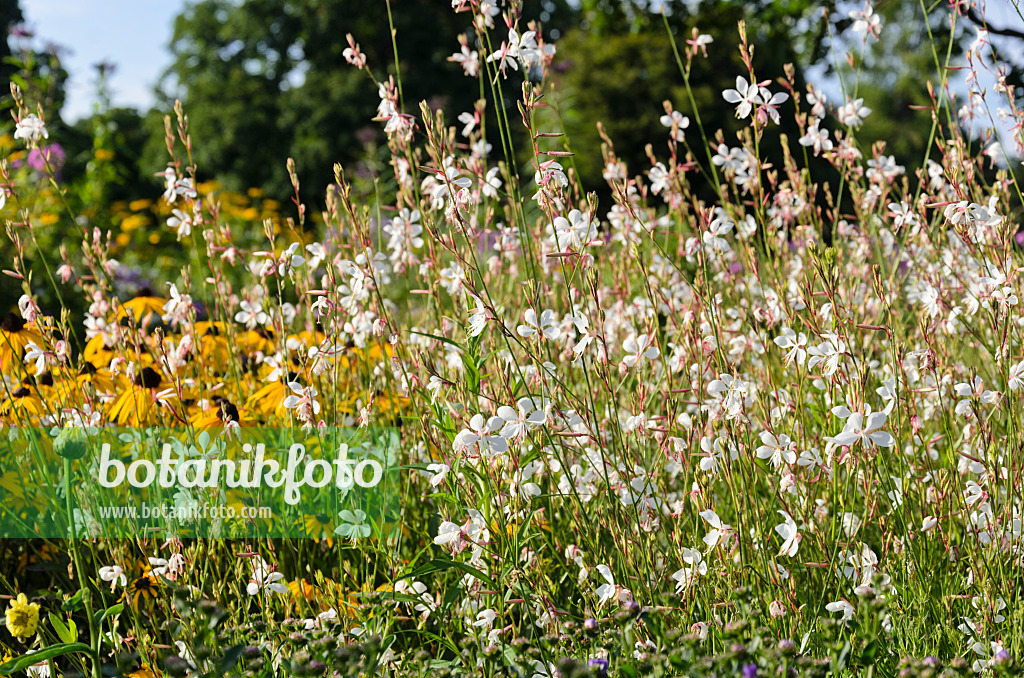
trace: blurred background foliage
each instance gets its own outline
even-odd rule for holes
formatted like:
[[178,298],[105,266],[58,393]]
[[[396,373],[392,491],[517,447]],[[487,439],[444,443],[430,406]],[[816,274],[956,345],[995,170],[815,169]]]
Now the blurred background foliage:
[[[390,24],[395,26],[404,111],[417,114],[420,100],[445,109],[450,125],[481,96],[480,85],[446,57],[458,50],[460,33],[484,56],[488,48],[476,44],[469,14],[454,14],[446,0],[394,0],[390,19],[385,0],[202,0],[188,3],[175,21],[167,68],[158,87],[158,105],[148,111],[112,107],[105,84],[113,64],[97,64],[94,114],[68,123],[60,115],[67,74],[60,64],[60,49],[25,33],[17,0],[0,2],[0,19],[9,30],[0,76],[21,86],[30,109],[42,105],[53,144],[60,145],[60,183],[41,186],[37,210],[53,223],[37,245],[55,249],[89,225],[110,228],[126,262],[145,248],[149,267],[181,261],[174,233],[162,226],[166,216],[158,177],[168,160],[162,120],[179,97],[189,118],[201,193],[216,194],[226,217],[250,222],[294,212],[285,160],[292,156],[302,182],[302,198],[316,215],[338,162],[361,189],[387,199],[389,181],[383,124],[372,122],[379,101],[375,82],[397,73]],[[578,172],[586,189],[599,192],[602,212],[609,206],[597,125],[600,121],[633,175],[651,167],[644,145],[652,142],[656,156],[664,157],[668,131],[659,122],[665,99],[684,115],[694,116],[667,32],[683,50],[694,26],[715,37],[707,58],[695,59],[690,83],[706,129],[724,128],[726,143],[734,144],[739,125],[720,92],[746,73],[738,54],[736,21],[746,20],[758,77],[778,79],[791,62],[798,89],[807,81],[840,83],[873,110],[857,137],[863,142],[881,141],[910,174],[923,163],[931,122],[929,113],[911,108],[928,103],[927,80],[935,80],[949,38],[954,59],[975,36],[976,15],[963,18],[951,37],[946,2],[878,0],[874,9],[882,16],[882,38],[864,45],[848,14],[864,4],[837,0],[526,0],[523,19],[540,21],[546,39],[558,47],[544,128],[562,129],[575,156],[566,162]],[[1024,27],[992,27],[992,42],[1010,64],[1009,83],[1023,85]],[[351,33],[367,56],[374,78],[344,63],[345,35]],[[514,127],[522,73],[502,83]],[[4,151],[13,164],[25,153],[11,142],[12,122],[5,123]],[[783,124],[771,133],[788,135],[792,146],[800,133],[784,110]],[[692,123],[686,138],[696,150],[704,144]],[[849,51],[860,64],[857,78],[841,55]],[[518,160],[531,177],[525,137]],[[783,156],[771,143],[768,157],[777,167]],[[505,37],[500,16],[493,40]],[[0,291],[9,299],[11,281],[4,281]],[[33,172],[31,160],[18,171]],[[13,219],[12,204],[3,213]]]

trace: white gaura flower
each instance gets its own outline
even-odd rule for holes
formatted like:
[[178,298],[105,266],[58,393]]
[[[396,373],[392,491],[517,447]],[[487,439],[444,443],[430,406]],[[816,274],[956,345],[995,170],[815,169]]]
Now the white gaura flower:
[[775,530],[783,540],[783,543],[778,554],[780,556],[785,555],[789,557],[795,557],[802,537],[794,520],[786,511],[779,510],[778,513],[783,516],[785,522],[776,526]]
[[702,237],[705,248],[709,251],[717,254],[727,252],[731,249],[728,242],[724,236],[728,234],[734,227],[734,222],[720,216],[714,219],[710,224],[708,230],[704,232]]
[[777,436],[765,430],[760,435],[763,445],[757,448],[756,456],[761,459],[768,459],[773,469],[777,470],[784,464],[794,464],[797,458],[790,437],[784,434]]
[[842,355],[847,352],[846,344],[836,333],[828,332],[820,336],[826,340],[817,346],[807,349],[807,353],[811,356],[807,363],[808,369],[813,369],[820,364],[823,377],[829,377],[837,373]]
[[99,573],[100,579],[111,583],[112,592],[118,583],[123,587],[127,585],[127,580],[125,572],[120,566],[114,565],[100,568]]
[[525,324],[517,326],[517,334],[524,338],[529,338],[537,335],[553,341],[558,339],[561,335],[561,330],[557,323],[557,319],[553,311],[549,309],[543,311],[539,319],[536,313],[533,309],[527,309],[524,314]]
[[451,521],[443,521],[438,528],[438,533],[432,542],[436,545],[448,545],[461,539],[461,526]]
[[518,441],[524,438],[529,429],[543,425],[547,420],[546,404],[528,396],[518,400],[516,410],[508,406],[502,406],[498,408],[497,415],[505,422],[500,431],[500,435],[507,440],[513,440]]
[[646,334],[632,334],[623,342],[623,349],[626,353],[622,360],[622,364],[628,368],[632,368],[643,358],[653,360],[660,355],[660,350],[654,343],[654,337]]
[[259,325],[264,325],[268,322],[269,317],[263,310],[262,306],[259,301],[250,302],[246,300],[241,300],[240,305],[241,310],[235,315],[235,321],[246,325],[247,329],[254,329]]
[[872,447],[876,445],[882,447],[892,447],[895,443],[893,436],[881,429],[885,422],[887,416],[884,411],[870,413],[865,421],[864,415],[859,412],[851,414],[847,420],[842,431],[836,437],[826,439],[836,445],[851,446],[862,440],[866,447]]
[[877,39],[880,25],[880,17],[874,13],[873,8],[869,2],[862,11],[849,11],[848,15],[854,22],[851,29],[856,33],[864,33],[871,35]]
[[487,315],[485,307],[481,299],[472,294],[468,294],[470,300],[475,303],[475,309],[470,311],[469,322],[470,329],[468,335],[472,337],[479,336],[483,331],[486,325]]
[[[673,139],[678,142],[683,142],[685,138],[684,130],[689,126],[690,122],[689,118],[674,110],[669,112],[659,118],[662,125],[672,130]],[[705,38],[710,36],[701,36]]]
[[582,248],[597,235],[597,227],[593,224],[589,215],[573,208],[566,216],[557,216],[550,227],[555,247],[562,252],[572,247]]
[[710,549],[714,549],[724,536],[730,535],[733,529],[731,525],[724,524],[714,510],[708,509],[699,514],[712,528],[703,539],[704,543],[708,545]]
[[1013,365],[1010,369],[1007,385],[1011,391],[1020,390],[1024,385],[1024,360],[1023,360]]
[[963,399],[958,402],[955,408],[955,413],[959,416],[967,418],[971,418],[974,414],[972,405],[975,399],[984,404],[997,404],[1001,396],[998,392],[984,389],[984,382],[980,377],[975,376],[971,383],[959,383],[955,385],[954,389],[957,395]]
[[578,334],[577,340],[573,348],[574,358],[579,358],[590,344],[594,341],[595,337],[590,330],[588,318],[581,313],[572,317],[572,321]]
[[259,555],[251,559],[252,573],[246,590],[249,595],[256,595],[267,590],[279,593],[287,593],[288,589],[286,585],[279,583],[284,579],[284,575],[279,572],[274,571],[274,568],[268,565]]
[[443,463],[432,463],[427,466],[427,471],[429,471],[431,475],[429,483],[432,487],[437,487],[445,481],[446,477],[450,470],[450,466]]
[[820,129],[819,122],[816,118],[813,123],[808,127],[805,133],[799,140],[800,145],[807,147],[812,147],[816,157],[823,151],[827,152],[833,150],[833,143],[829,138],[829,133],[827,129]]
[[698,550],[685,547],[682,550],[682,559],[685,566],[671,575],[673,579],[677,582],[676,587],[677,593],[681,593],[683,589],[691,586],[698,576],[705,576],[708,570],[707,564],[704,560],[702,555]]
[[853,128],[858,128],[863,124],[863,120],[871,113],[871,109],[863,106],[863,98],[858,98],[847,102],[844,106],[840,107],[837,112],[837,117],[842,124],[847,125]]
[[39,117],[34,114],[29,114],[17,122],[14,140],[23,139],[30,144],[37,142],[41,138],[48,138],[48,132],[43,121]]
[[718,379],[712,380],[707,387],[707,392],[715,401],[727,418],[734,418],[741,414],[746,403],[747,398],[750,394],[749,389],[750,384],[729,374],[720,374]]
[[288,382],[288,387],[292,394],[284,399],[282,406],[287,409],[292,409],[296,410],[296,415],[304,421],[308,421],[321,410],[321,405],[316,399],[318,393],[316,388],[312,386],[304,387],[298,382]]
[[736,117],[742,119],[749,116],[754,106],[760,103],[759,89],[756,83],[749,83],[741,76],[737,76],[736,81],[736,88],[723,91],[723,98],[729,103],[736,104]]
[[607,601],[623,601],[628,600],[630,594],[628,590],[616,584],[612,573],[610,569],[607,565],[602,564],[595,567],[605,581],[596,589],[596,593],[599,599],[599,607],[604,605]]
[[497,433],[506,422],[500,417],[492,417],[486,420],[482,414],[475,414],[469,422],[469,428],[464,429],[457,434],[453,442],[453,450],[457,452],[464,451],[473,451],[479,454],[499,454],[508,450],[508,442]]
[[841,599],[830,603],[826,604],[826,609],[830,612],[842,612],[842,621],[846,621],[852,618],[854,611],[854,607],[847,601]]

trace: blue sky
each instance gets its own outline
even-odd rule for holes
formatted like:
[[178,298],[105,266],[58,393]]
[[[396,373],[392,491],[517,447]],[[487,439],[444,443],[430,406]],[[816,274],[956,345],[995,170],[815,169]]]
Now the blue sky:
[[[117,64],[111,83],[115,105],[133,106],[145,110],[153,104],[152,91],[161,72],[171,62],[168,49],[174,17],[184,8],[186,0],[20,0],[26,22],[41,39],[64,46],[67,50],[62,56],[71,77],[64,114],[66,120],[72,121],[91,112],[95,87],[94,64],[105,61]],[[1020,26],[1021,20],[1014,8],[1021,0],[987,0],[986,14],[996,26]],[[837,83],[822,82],[831,97],[838,98]],[[985,78],[984,87],[991,88],[992,78]],[[858,0],[850,6],[863,6]]]
[[20,0],[27,24],[40,39],[61,45],[69,50],[61,56],[71,76],[64,116],[69,121],[90,113],[95,89],[95,72],[91,65],[104,61],[115,63],[118,67],[111,80],[115,104],[145,108],[153,103],[152,90],[162,70],[169,64],[170,58],[167,48],[171,35],[173,19],[185,7],[182,0]]

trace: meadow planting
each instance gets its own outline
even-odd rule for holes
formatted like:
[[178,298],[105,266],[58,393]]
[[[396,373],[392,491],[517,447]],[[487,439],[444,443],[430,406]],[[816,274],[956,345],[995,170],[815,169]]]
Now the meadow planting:
[[[1024,448],[1024,264],[1020,226],[1024,113],[993,59],[984,29],[956,64],[937,43],[927,153],[914,168],[899,165],[883,144],[860,145],[856,133],[872,113],[858,96],[856,68],[841,81],[841,97],[795,81],[793,71],[759,72],[742,22],[735,34],[743,67],[721,96],[742,124],[738,135],[701,116],[693,96],[664,103],[663,135],[648,140],[649,165],[626,166],[609,134],[599,148],[577,148],[558,125],[559,93],[550,70],[558,50],[537,27],[492,0],[453,0],[470,36],[460,45],[438,45],[480,95],[474,111],[443,110],[403,99],[401,73],[367,61],[354,34],[338,67],[361,71],[381,102],[364,116],[387,135],[385,171],[370,191],[341,165],[318,208],[300,199],[301,178],[287,158],[294,196],[230,195],[199,178],[186,104],[166,118],[165,192],[138,196],[116,229],[73,213],[55,176],[46,113],[15,90],[14,131],[0,166],[6,238],[2,268],[23,289],[0,324],[0,588],[6,628],[0,631],[0,675],[72,676],[611,676],[1017,675],[1024,642],[1022,455]],[[102,525],[107,505],[75,478],[99,478],[122,505],[142,506],[134,490],[158,491],[174,516],[147,514],[115,535]],[[673,37],[678,74],[689,93],[694,65],[725,45],[696,29]],[[602,157],[607,188],[601,196],[583,191],[573,164],[582,155]],[[877,37],[879,18],[868,6],[855,13],[850,62]],[[267,476],[258,437],[287,451]],[[781,119],[796,121],[801,137],[778,133]],[[963,21],[955,2],[946,20]],[[954,77],[972,92],[954,94]]]

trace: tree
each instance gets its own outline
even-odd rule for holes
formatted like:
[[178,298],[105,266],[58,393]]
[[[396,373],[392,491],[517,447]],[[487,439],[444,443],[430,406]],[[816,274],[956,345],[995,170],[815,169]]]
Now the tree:
[[[387,4],[378,0],[334,0],[312,3],[290,0],[203,0],[189,5],[176,20],[171,47],[173,61],[162,83],[162,105],[168,109],[174,98],[181,98],[189,117],[198,168],[237,190],[256,186],[281,199],[290,193],[284,159],[293,156],[306,193],[303,199],[320,202],[325,187],[333,181],[333,164],[340,162],[351,171],[373,140],[383,142],[382,125],[371,122],[378,104],[377,85],[345,62],[346,34],[351,34],[367,56],[377,82],[397,73]],[[459,66],[446,60],[458,47],[458,35],[471,31],[468,15],[452,13],[446,3],[439,12],[437,0],[403,0],[391,16],[394,24],[405,112],[416,113],[421,99],[456,112],[471,110],[480,93],[476,82],[463,77]],[[564,0],[547,0],[539,7],[555,25],[568,14]]]

